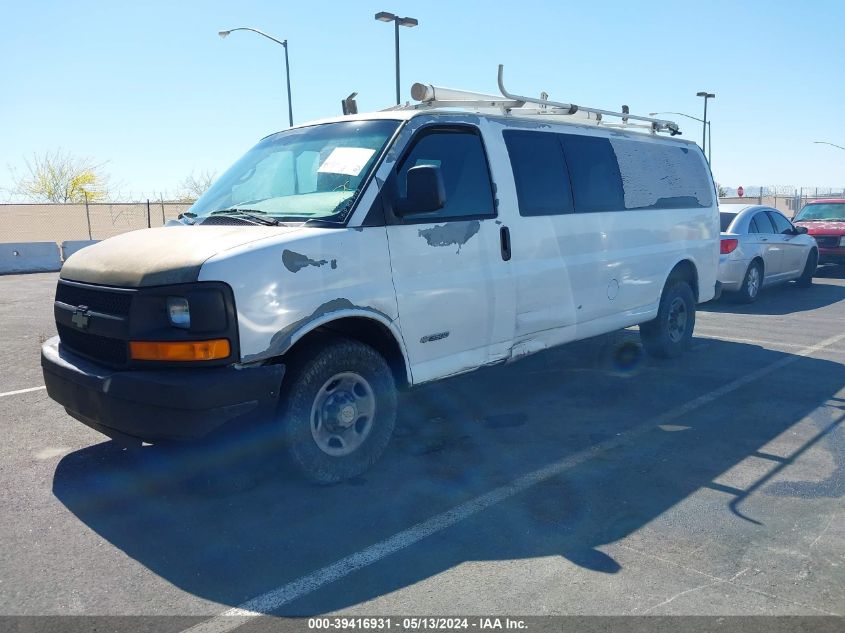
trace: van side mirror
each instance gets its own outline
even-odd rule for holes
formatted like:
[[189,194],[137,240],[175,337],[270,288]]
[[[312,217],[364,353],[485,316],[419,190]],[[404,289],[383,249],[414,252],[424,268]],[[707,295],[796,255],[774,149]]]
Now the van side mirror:
[[395,211],[396,215],[402,217],[408,215],[434,212],[444,207],[446,200],[445,187],[440,167],[435,165],[419,165],[408,170],[406,177],[406,197],[398,200]]

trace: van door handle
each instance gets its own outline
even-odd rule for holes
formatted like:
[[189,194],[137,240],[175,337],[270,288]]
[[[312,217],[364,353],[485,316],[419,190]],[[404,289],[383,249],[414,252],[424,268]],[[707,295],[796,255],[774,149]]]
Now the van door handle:
[[511,246],[510,233],[508,227],[502,226],[500,230],[501,254],[503,261],[510,261],[512,253],[511,250]]

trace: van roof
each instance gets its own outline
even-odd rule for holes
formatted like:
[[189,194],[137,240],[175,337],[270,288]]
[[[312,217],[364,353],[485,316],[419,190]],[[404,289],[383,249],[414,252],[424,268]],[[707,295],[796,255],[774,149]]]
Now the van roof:
[[407,121],[418,116],[445,116],[459,114],[472,115],[503,123],[513,122],[515,127],[524,128],[532,123],[537,123],[537,127],[547,129],[553,126],[577,127],[585,129],[604,130],[616,134],[638,138],[648,138],[657,139],[690,145],[696,145],[695,141],[674,136],[670,137],[629,129],[597,125],[575,118],[571,121],[541,116],[516,116],[470,108],[459,108],[420,109],[396,109],[323,118],[295,125],[287,129],[296,129],[330,123],[349,121],[386,120]]

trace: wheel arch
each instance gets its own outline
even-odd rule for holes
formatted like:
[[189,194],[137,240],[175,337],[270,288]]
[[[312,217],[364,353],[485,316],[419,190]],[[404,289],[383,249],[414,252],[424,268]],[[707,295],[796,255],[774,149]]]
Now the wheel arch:
[[665,288],[673,281],[680,280],[689,282],[694,294],[696,302],[698,302],[699,296],[699,280],[698,269],[695,263],[690,259],[685,258],[677,262],[670,271],[666,279]]
[[329,334],[341,335],[372,347],[384,357],[388,364],[398,387],[403,388],[412,385],[412,376],[409,361],[401,335],[391,320],[375,311],[345,311],[341,313],[324,315],[309,322],[290,334],[289,344],[280,356],[282,360],[304,349],[310,344]]

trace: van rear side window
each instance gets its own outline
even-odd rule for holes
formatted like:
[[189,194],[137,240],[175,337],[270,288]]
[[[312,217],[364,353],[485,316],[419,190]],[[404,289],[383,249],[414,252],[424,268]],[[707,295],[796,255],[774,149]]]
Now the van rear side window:
[[506,131],[503,134],[512,167],[518,198],[520,216],[535,216],[569,214],[574,212],[573,202],[569,176],[559,138],[560,135],[540,132]]
[[709,207],[713,203],[713,188],[702,155],[697,149],[675,144],[626,138],[615,138],[610,140],[620,171],[624,192],[625,209],[659,209]]
[[562,137],[565,156],[571,180],[576,212],[591,212],[620,211],[625,209],[623,183],[615,153],[609,139],[605,138],[579,135],[559,135]]
[[616,211],[708,207],[712,206],[714,193],[707,169],[700,152],[682,145],[629,138],[608,138],[583,135],[505,130],[503,134],[512,168],[517,192],[520,216],[534,216]]

